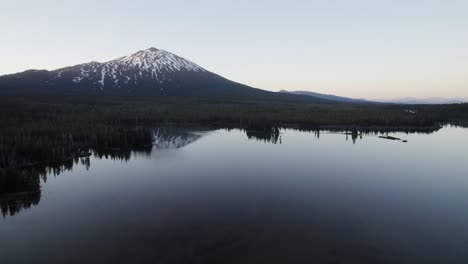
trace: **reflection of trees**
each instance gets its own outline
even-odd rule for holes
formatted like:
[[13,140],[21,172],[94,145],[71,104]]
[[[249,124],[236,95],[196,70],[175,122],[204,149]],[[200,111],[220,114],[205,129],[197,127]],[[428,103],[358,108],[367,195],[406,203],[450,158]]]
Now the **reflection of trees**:
[[[150,155],[153,149],[181,148],[201,138],[201,135],[192,133],[191,130],[182,128],[159,128],[154,130],[149,129],[120,132],[116,135],[112,134],[112,131],[106,131],[106,137],[100,137],[95,147],[85,151],[80,151],[78,155],[45,165],[24,166],[19,168],[8,168],[0,167],[0,206],[3,217],[10,215],[12,216],[39,203],[41,196],[41,190],[40,185],[41,181],[46,182],[49,175],[57,176],[64,172],[72,170],[73,166],[78,165],[84,165],[88,170],[91,164],[89,156],[93,155],[96,159],[110,159],[128,162],[132,155]],[[89,138],[94,138],[90,134]],[[3,156],[8,156],[6,152]]]
[[344,134],[347,142],[350,138],[354,145],[358,138],[363,140],[363,136],[371,136],[388,135],[390,133],[420,134],[431,134],[437,131],[442,128],[440,126],[422,127],[364,127],[330,126],[301,126],[299,127],[291,128],[289,129],[297,130],[302,132],[311,133],[313,132],[315,137],[319,139],[322,134]]
[[30,208],[30,207],[39,203],[41,196],[40,181],[46,182],[49,175],[58,175],[66,171],[70,171],[74,165],[79,163],[89,167],[89,157],[84,158],[78,158],[66,161],[61,164],[54,164],[46,166],[38,166],[15,169],[0,169],[0,207],[4,218],[8,214],[12,216],[20,212],[21,210]]
[[[42,163],[36,162],[32,162],[26,163],[2,162],[0,168],[0,206],[3,216],[16,214],[22,210],[38,204],[40,200],[41,194],[40,181],[46,182],[49,175],[58,175],[66,171],[71,171],[74,165],[80,164],[85,166],[88,170],[90,166],[90,156],[93,152],[96,158],[107,158],[125,161],[129,160],[132,153],[142,153],[147,155],[152,149],[152,129],[143,129],[123,130],[117,129],[101,131],[100,134],[87,134],[85,139],[95,143],[89,145],[95,146],[83,150],[82,148],[78,151],[73,151],[68,154],[62,149],[67,148],[73,148],[73,144],[65,146],[57,145],[51,150],[54,154],[52,160],[42,153],[47,153],[47,150],[43,150],[37,151],[28,155],[23,155],[24,160],[32,159],[37,155]],[[0,148],[0,157],[14,157],[14,153],[7,152],[8,148]],[[38,142],[32,142],[31,150],[37,150]],[[29,145],[23,144],[22,149],[27,150]]]
[[318,140],[322,134],[345,134],[347,142],[350,138],[354,145],[358,138],[362,140],[363,135],[372,136],[386,134],[393,132],[394,133],[419,134],[430,134],[436,132],[441,128],[440,126],[426,127],[358,127],[336,126],[309,126],[283,127],[268,123],[255,126],[251,125],[247,127],[241,128],[246,132],[248,139],[256,140],[273,143],[274,144],[281,143],[282,141],[280,129],[289,129],[309,133],[313,133]]
[[[13,216],[21,211],[39,203],[41,195],[40,181],[46,182],[49,175],[57,176],[67,171],[71,171],[74,165],[84,165],[88,170],[91,164],[89,157],[78,157],[59,164],[52,164],[45,166],[37,166],[18,169],[0,169],[0,206],[3,216],[9,215]],[[94,150],[93,151],[95,157],[124,161],[128,161],[132,153],[148,155],[151,151],[152,145],[133,150],[129,149]]]
[[0,170],[0,207],[4,218],[7,214],[14,215],[23,209],[29,208],[33,205],[37,205],[39,203],[41,194],[40,191],[40,178],[41,172],[34,169],[13,170],[9,169],[10,170]]
[[265,142],[269,142],[274,144],[281,143],[280,129],[277,127],[269,127],[265,129],[261,129],[252,130],[246,129],[245,131],[247,135],[248,139],[261,141]]
[[0,196],[0,206],[3,217],[6,217],[6,215],[14,216],[16,214],[25,209],[29,209],[31,206],[38,205],[41,197],[41,193],[39,189],[37,191],[33,192],[15,193],[15,194]]
[[[430,134],[435,132],[441,128],[439,127],[402,127],[398,128],[386,127],[379,127],[369,128],[361,127],[357,128],[339,127],[295,127],[290,129],[308,133],[314,133],[315,138],[320,139],[321,134],[344,134],[346,137],[346,141],[350,140],[355,144],[358,138],[362,139],[364,135],[376,135],[387,134],[391,132],[396,132],[410,134],[416,133],[419,134]],[[247,128],[243,128],[247,135],[248,139],[256,140],[276,144],[282,142],[280,130],[281,128],[277,126],[259,126],[261,127]]]
[[354,144],[355,144],[358,137],[360,137],[362,140],[362,132],[355,130],[350,131],[352,132],[347,131],[345,132],[346,136],[346,141],[348,141],[349,137],[350,135],[353,143]]

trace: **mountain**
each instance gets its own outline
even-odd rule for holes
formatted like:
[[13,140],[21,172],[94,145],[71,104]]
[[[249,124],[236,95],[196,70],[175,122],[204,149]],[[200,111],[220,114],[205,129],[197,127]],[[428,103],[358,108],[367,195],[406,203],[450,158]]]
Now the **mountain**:
[[468,99],[454,99],[435,97],[427,98],[423,99],[415,98],[410,98],[412,97],[398,99],[378,100],[356,99],[332,95],[318,93],[306,91],[291,91],[281,90],[280,93],[286,93],[300,95],[305,95],[317,98],[318,99],[323,99],[337,102],[348,103],[379,103],[402,104],[434,104],[432,105],[441,104],[454,104],[467,103]]
[[50,71],[44,70],[28,70],[24,72],[8,75],[0,76],[0,92],[45,92],[50,93],[62,91],[71,92],[118,93],[129,94],[127,93],[157,96],[189,96],[239,98],[260,99],[287,100],[330,103],[330,101],[315,98],[313,99],[302,96],[287,96],[251,87],[231,81],[207,70],[192,62],[167,51],[155,48],[151,48],[106,62],[91,62]]
[[300,95],[304,95],[314,97],[319,99],[323,99],[333,101],[347,103],[371,103],[373,102],[363,99],[355,99],[333,95],[324,94],[306,91],[290,91],[282,90],[278,93],[283,93]]
[[468,102],[468,99],[458,98],[460,99],[452,98],[445,98],[435,97],[420,99],[422,98],[413,98],[409,97],[407,98],[394,99],[386,100],[377,100],[380,102],[390,103],[407,104],[457,104],[464,103]]

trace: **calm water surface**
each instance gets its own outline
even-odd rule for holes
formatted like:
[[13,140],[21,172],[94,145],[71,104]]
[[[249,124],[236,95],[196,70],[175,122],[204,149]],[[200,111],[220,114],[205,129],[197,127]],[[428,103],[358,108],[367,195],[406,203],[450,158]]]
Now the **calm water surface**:
[[409,142],[385,140],[374,135],[364,135],[354,143],[350,135],[335,133],[313,133],[285,130],[271,140],[260,140],[239,130],[220,130],[212,131],[172,129],[157,129],[157,142],[150,153],[133,153],[128,160],[92,157],[87,165],[75,165],[72,170],[49,176],[42,184],[40,197],[28,208],[14,210],[4,209],[5,216],[0,218],[0,263],[270,263],[468,263],[468,129],[447,127],[433,134],[413,134],[391,133]]

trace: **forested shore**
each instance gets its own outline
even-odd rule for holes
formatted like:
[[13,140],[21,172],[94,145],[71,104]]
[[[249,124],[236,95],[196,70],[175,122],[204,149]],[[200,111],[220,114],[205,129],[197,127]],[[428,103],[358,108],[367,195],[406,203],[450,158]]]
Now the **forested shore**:
[[444,124],[466,125],[468,118],[468,105],[418,106],[370,104],[319,104],[244,100],[240,101],[193,98],[140,98],[130,96],[124,100],[116,97],[78,97],[65,95],[61,97],[53,96],[19,96],[5,97],[0,103],[0,186],[25,185],[16,183],[17,176],[29,172],[42,173],[33,168],[62,164],[88,156],[94,151],[100,153],[135,150],[149,148],[152,144],[153,136],[151,128],[157,126],[193,126],[198,125],[215,128],[238,128],[245,129],[249,135],[267,139],[274,138],[279,129],[284,127],[306,130],[335,130],[358,134],[364,132],[377,132],[381,133],[397,131],[416,132],[432,132],[438,130]]

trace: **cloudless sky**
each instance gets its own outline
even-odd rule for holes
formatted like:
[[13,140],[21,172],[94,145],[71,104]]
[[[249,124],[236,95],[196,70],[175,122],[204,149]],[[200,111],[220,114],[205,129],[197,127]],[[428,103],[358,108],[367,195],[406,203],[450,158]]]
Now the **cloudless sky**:
[[75,1],[59,0],[0,0],[0,75],[21,71],[32,68],[49,70],[90,61],[106,61],[152,46],[170,51],[188,59],[211,71],[238,82],[273,91],[284,90],[306,90],[359,98],[383,99],[405,97],[468,97],[468,0],[394,0],[248,1],[244,0],[230,1],[200,0],[196,1],[88,0]]

